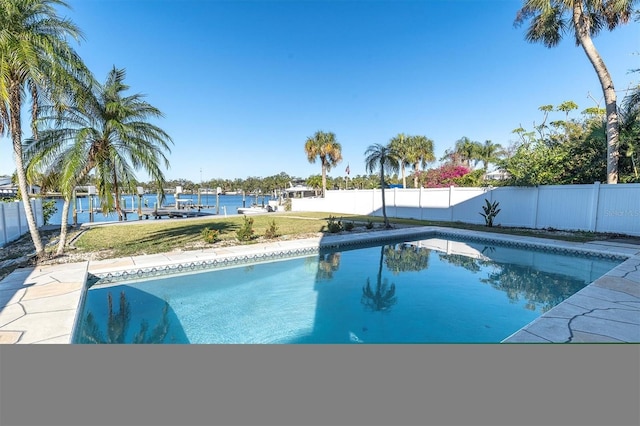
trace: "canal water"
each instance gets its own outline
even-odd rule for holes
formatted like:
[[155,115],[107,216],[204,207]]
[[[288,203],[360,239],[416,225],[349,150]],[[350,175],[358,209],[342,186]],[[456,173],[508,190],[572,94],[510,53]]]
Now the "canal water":
[[[267,196],[260,196],[256,199],[254,195],[241,195],[189,194],[179,194],[179,200],[190,200],[195,206],[202,206],[200,211],[213,214],[224,215],[236,215],[238,207],[248,207],[255,203],[262,205],[264,199],[265,206],[271,197]],[[160,203],[157,194],[144,194],[141,199],[142,208],[147,210],[152,209],[157,205],[161,208],[175,209],[175,199],[174,194],[166,194],[164,202]],[[121,197],[121,207],[127,211],[127,220],[138,220],[138,195],[126,195]],[[77,224],[90,223],[89,200],[87,196],[77,197],[76,204]],[[62,215],[63,199],[55,199],[57,210],[49,220],[49,224],[59,226],[62,222]],[[111,212],[106,215],[99,211],[93,214],[93,222],[103,222],[118,221],[118,216],[116,212]],[[93,195],[92,203],[93,209],[99,209],[99,199]],[[73,224],[73,210],[70,205],[67,223]]]

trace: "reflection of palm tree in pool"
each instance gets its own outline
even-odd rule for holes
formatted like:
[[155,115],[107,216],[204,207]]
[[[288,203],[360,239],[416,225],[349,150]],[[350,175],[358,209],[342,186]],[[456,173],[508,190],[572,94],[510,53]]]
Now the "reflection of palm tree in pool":
[[367,284],[363,287],[363,291],[361,299],[361,303],[367,308],[373,311],[388,311],[391,307],[397,303],[397,298],[395,295],[395,290],[396,288],[394,282],[389,285],[387,279],[382,280],[382,268],[385,248],[383,245],[381,248],[379,265],[375,291],[371,288],[370,279],[367,277]]
[[527,301],[524,308],[535,311],[539,306],[542,312],[547,311],[584,287],[586,282],[560,274],[540,271],[533,267],[516,265],[496,265],[496,269],[488,274],[487,278],[480,281],[489,284],[494,288],[505,292],[510,301],[516,302],[523,298]]
[[411,244],[404,243],[396,245],[395,244],[386,246],[384,251],[385,259],[385,263],[388,269],[395,275],[399,274],[400,272],[417,271],[428,269],[431,250],[423,247],[419,247]]
[[[108,304],[107,335],[103,335],[91,312],[88,313],[82,328],[82,333],[80,339],[80,343],[111,343],[115,344],[130,343],[125,341],[126,336],[131,316],[129,304],[126,299],[125,292],[120,292],[119,311],[114,313],[111,293],[107,294]],[[148,336],[147,335],[149,328],[148,322],[144,319],[141,323],[139,332],[134,337],[132,343],[138,344],[143,343],[149,344],[156,343],[163,343],[169,329],[169,322],[168,318],[169,304],[165,300],[165,304],[163,308],[161,320]]]
[[318,279],[333,279],[333,273],[339,269],[340,264],[341,252],[336,252],[334,253],[329,253],[325,255],[320,254],[320,257],[318,267],[318,273],[317,275]]

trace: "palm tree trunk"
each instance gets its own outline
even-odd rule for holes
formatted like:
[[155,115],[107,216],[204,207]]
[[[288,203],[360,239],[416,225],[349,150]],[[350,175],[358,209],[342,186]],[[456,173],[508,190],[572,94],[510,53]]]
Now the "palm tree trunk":
[[384,167],[381,165],[380,169],[381,171],[380,177],[381,181],[382,199],[382,207],[384,220],[385,228],[390,228],[390,227],[386,212],[385,191],[384,171]]
[[322,159],[322,197],[325,198],[326,196],[326,164],[324,159]]
[[406,182],[405,167],[404,163],[401,164],[402,180],[403,184],[403,188],[406,188]]
[[29,194],[24,166],[21,137],[21,116],[20,112],[21,98],[21,91],[19,85],[14,83],[10,88],[9,98],[10,97],[9,105],[10,111],[10,128],[13,145],[15,163],[17,171],[18,183],[25,212],[27,222],[36,253],[37,258],[40,259],[44,256],[44,247],[37,226],[33,210],[29,198]]
[[418,188],[418,179],[419,163],[415,163],[414,166],[414,188]]
[[595,70],[601,85],[605,100],[606,110],[607,160],[607,184],[618,184],[619,137],[619,126],[616,103],[617,99],[611,75],[594,45],[590,36],[588,20],[585,18],[581,1],[575,1],[573,9],[573,21],[576,33],[582,47]]
[[58,247],[56,252],[56,256],[60,256],[64,253],[64,249],[66,245],[66,241],[68,233],[68,215],[70,203],[70,198],[65,196],[62,210],[61,225]]
[[[117,178],[117,175],[114,169],[114,184],[115,208],[118,215],[118,219],[119,221],[123,221],[123,214],[120,205],[119,194]],[[176,197],[177,199],[177,195],[176,193]],[[176,204],[177,206],[177,201]]]

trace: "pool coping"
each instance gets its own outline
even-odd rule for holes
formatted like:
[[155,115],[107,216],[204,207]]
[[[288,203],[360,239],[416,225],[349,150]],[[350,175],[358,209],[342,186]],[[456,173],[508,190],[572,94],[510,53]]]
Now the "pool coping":
[[591,254],[597,256],[626,258],[621,264],[502,341],[502,343],[567,343],[571,342],[594,343],[640,343],[640,246],[605,241],[599,242],[578,243],[534,237],[518,236],[429,226],[425,227],[411,227],[351,234],[327,235],[320,237],[189,251],[175,251],[167,253],[53,265],[45,265],[16,270],[0,282],[0,343],[11,344],[51,343],[70,344],[78,312],[86,292],[87,279],[111,277],[128,279],[145,278],[154,274],[187,272],[214,267],[223,267],[313,254],[323,248],[342,247],[410,236],[461,237],[522,247],[532,247],[555,251]]

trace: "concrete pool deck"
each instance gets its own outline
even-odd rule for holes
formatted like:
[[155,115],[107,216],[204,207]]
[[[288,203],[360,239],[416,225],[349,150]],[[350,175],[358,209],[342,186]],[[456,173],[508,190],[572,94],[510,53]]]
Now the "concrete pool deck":
[[185,251],[65,264],[47,265],[18,269],[0,281],[0,344],[33,344],[37,343],[70,344],[78,310],[82,300],[87,279],[91,275],[101,276],[130,272],[135,277],[135,271],[177,265],[238,259],[258,260],[262,257],[280,253],[308,254],[319,247],[344,245],[435,232],[434,237],[457,235],[463,237],[480,236],[489,240],[517,245],[533,245],[568,251],[586,251],[627,257],[624,262],[504,340],[503,343],[640,343],[640,245],[613,241],[577,243],[531,237],[514,236],[434,227],[396,229],[389,231],[341,235],[332,235],[314,238],[189,251]]

